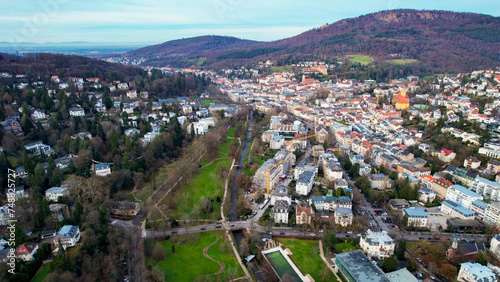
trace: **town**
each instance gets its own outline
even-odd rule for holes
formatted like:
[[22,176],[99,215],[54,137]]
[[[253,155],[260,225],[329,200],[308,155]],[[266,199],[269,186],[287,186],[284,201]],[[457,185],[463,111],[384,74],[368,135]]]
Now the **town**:
[[[271,59],[249,68],[213,70],[144,67],[130,74],[81,71],[65,69],[46,75],[0,72],[3,97],[0,114],[2,124],[0,166],[15,170],[16,185],[5,194],[0,212],[1,236],[0,260],[7,266],[14,251],[17,273],[7,278],[22,281],[53,279],[79,279],[174,281],[211,280],[205,276],[214,273],[222,282],[240,278],[252,281],[497,281],[500,273],[500,116],[498,112],[500,89],[500,69],[424,77],[411,76],[385,81],[346,79],[331,80],[330,73],[346,62],[311,61],[276,67]],[[183,264],[202,259],[214,262],[184,274]],[[14,223],[10,202],[15,202],[16,229],[12,232],[6,227]],[[15,233],[15,250],[8,242]],[[7,183],[7,168],[0,177]]]

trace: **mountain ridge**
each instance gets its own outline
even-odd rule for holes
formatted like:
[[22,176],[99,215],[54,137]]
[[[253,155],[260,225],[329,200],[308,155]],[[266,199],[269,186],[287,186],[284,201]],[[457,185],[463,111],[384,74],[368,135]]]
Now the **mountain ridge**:
[[500,18],[482,14],[445,11],[400,9],[383,11],[342,20],[316,28],[288,38],[267,42],[262,42],[222,36],[204,36],[175,40],[134,50],[122,55],[126,57],[141,57],[145,59],[143,65],[188,67],[195,65],[213,67],[234,67],[242,65],[254,64],[259,61],[271,59],[280,64],[309,59],[330,60],[338,56],[353,54],[362,54],[374,57],[376,63],[385,62],[391,54],[417,61],[430,71],[439,71],[462,72],[480,68],[498,66],[500,56]]

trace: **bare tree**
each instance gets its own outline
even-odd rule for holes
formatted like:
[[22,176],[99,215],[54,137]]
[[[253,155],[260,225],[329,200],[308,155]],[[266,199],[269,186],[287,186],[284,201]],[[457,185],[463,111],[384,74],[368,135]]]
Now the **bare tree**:
[[211,213],[213,208],[211,200],[205,197],[201,197],[203,198],[200,198],[200,206],[201,208],[205,213],[208,220],[208,214]]

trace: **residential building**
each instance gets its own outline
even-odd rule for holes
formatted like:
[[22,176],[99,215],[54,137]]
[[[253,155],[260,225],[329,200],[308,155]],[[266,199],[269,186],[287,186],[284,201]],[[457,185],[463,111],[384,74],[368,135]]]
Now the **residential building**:
[[34,256],[38,249],[39,248],[37,243],[24,243],[17,248],[15,254],[17,259],[23,260],[23,261],[27,262],[35,260]]
[[273,206],[274,222],[277,223],[288,224],[289,209],[289,205],[287,201],[281,200],[277,200],[275,203],[274,208]]
[[494,234],[490,242],[490,251],[498,258],[500,258],[500,234]]
[[483,196],[484,198],[493,200],[494,201],[500,201],[500,183],[492,181],[489,180],[478,176],[474,180],[471,190]]
[[480,220],[484,220],[484,216],[488,205],[487,203],[481,200],[477,200],[472,203],[471,208],[470,210],[475,213],[475,218]]
[[337,207],[339,208],[335,209],[334,216],[334,220],[335,224],[337,224],[343,226],[343,227],[351,225],[353,220],[353,214],[351,209],[349,208],[341,207]]
[[280,135],[276,135],[272,137],[270,141],[270,149],[274,150],[278,150],[281,149],[285,141],[285,140],[284,136]]
[[407,216],[408,220],[407,222],[407,226],[411,226],[419,228],[423,228],[427,227],[428,221],[428,217],[425,211],[421,209],[409,208],[405,208],[403,214]]
[[188,133],[190,133],[193,131],[198,136],[205,135],[208,131],[208,124],[203,122],[194,122],[188,126]]
[[70,225],[66,225],[62,227],[54,238],[52,242],[53,246],[54,244],[54,249],[58,248],[60,243],[64,249],[75,246],[77,242],[79,242],[81,237],[80,230],[78,226]]
[[492,175],[496,175],[496,174],[500,173],[500,162],[495,160],[490,160],[489,162],[488,160],[486,171],[485,169],[485,173]]
[[370,174],[369,176],[369,180],[371,184],[371,187],[377,189],[383,189],[388,188],[390,187],[389,178],[385,174],[379,173],[377,174]]
[[312,221],[312,219],[314,212],[312,208],[313,207],[306,206],[304,207],[297,207],[296,210],[296,223],[297,225],[301,225],[305,224],[310,225]]
[[133,219],[139,212],[141,208],[139,204],[135,202],[129,201],[114,201],[108,203],[107,206],[109,209],[111,217],[125,219]]
[[409,271],[405,268],[402,268],[402,269],[391,272],[386,274],[387,279],[391,282],[416,282],[420,281]]
[[446,197],[445,199],[448,200],[455,202],[460,205],[467,209],[470,209],[472,204],[475,200],[482,200],[483,198],[482,196],[460,185],[451,185],[453,186],[448,187]]
[[453,185],[453,183],[443,178],[437,178],[432,182],[430,187],[437,195],[440,199],[444,199],[446,198],[447,190],[449,187]]
[[381,259],[394,255],[395,244],[394,240],[388,235],[386,231],[378,232],[374,232],[368,229],[365,235],[361,236],[360,243],[361,248],[365,254],[366,253],[368,257],[375,257]]
[[314,145],[312,148],[313,157],[317,158],[318,157],[321,155],[323,155],[325,152],[323,145]]
[[468,168],[475,169],[479,168],[481,164],[481,162],[478,158],[474,156],[470,156],[464,160],[464,168]]
[[311,192],[314,181],[314,173],[310,171],[306,171],[300,175],[299,179],[296,183],[296,193],[300,195],[306,195],[310,193]]
[[419,193],[419,201],[423,203],[429,203],[435,200],[436,198],[436,193],[432,190],[428,188],[425,187],[421,187]]
[[309,202],[310,205],[314,204],[315,209],[320,211],[325,210],[334,211],[338,208],[342,207],[345,208],[352,209],[352,201],[350,197],[346,196],[335,197],[331,196],[322,196],[318,195],[316,196],[311,196]]
[[316,140],[321,144],[323,144],[326,139],[328,135],[328,131],[321,125],[320,125],[315,128]]
[[336,255],[335,260],[335,270],[340,272],[349,282],[363,282],[367,281],[376,282],[385,282],[389,281],[386,277],[383,271],[375,264],[360,250],[354,250],[356,251],[347,252]]
[[449,200],[446,200],[442,202],[441,208],[441,212],[448,215],[452,217],[457,217],[461,219],[465,219],[467,220],[474,219],[475,215],[471,210],[467,209],[460,205],[454,202]]
[[107,163],[100,163],[95,165],[94,166],[94,171],[97,177],[98,176],[106,176],[110,174],[111,174],[111,172],[110,165]]
[[8,206],[10,205],[5,205],[0,207],[0,226],[7,225],[9,224],[9,220],[13,219],[12,218],[11,215],[12,209]]
[[444,149],[444,148],[442,149],[433,155],[435,155],[441,160],[445,162],[450,162],[456,157],[456,153],[452,150]]
[[57,202],[59,197],[69,196],[70,194],[68,188],[58,187],[53,187],[46,190],[45,195],[46,199],[50,201],[54,201]]
[[57,233],[57,230],[55,229],[50,229],[42,231],[40,236],[42,240],[45,239],[55,237]]
[[343,174],[344,170],[338,165],[337,166],[337,162],[333,161],[324,166],[324,174],[326,179],[330,181],[335,181],[343,178]]
[[495,227],[495,228],[499,228],[500,226],[500,203],[496,202],[494,202],[488,204],[484,212],[483,221]]
[[461,264],[460,270],[456,281],[463,282],[495,282],[499,281],[496,275],[489,267],[481,265],[482,264],[476,263],[466,262]]
[[75,108],[70,108],[68,111],[70,116],[75,117],[81,117],[85,116],[85,112],[83,108],[79,107],[73,107]]

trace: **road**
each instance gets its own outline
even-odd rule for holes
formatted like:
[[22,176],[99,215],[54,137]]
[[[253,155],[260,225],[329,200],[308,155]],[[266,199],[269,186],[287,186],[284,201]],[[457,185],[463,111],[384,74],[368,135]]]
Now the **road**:
[[244,166],[246,155],[249,145],[252,134],[253,128],[253,114],[252,116],[253,111],[250,111],[250,122],[246,136],[244,145],[241,153],[232,187],[231,192],[230,204],[229,211],[229,220],[233,221],[238,219],[237,208],[236,210],[236,205],[238,201],[238,190],[236,186],[236,179],[242,172]]

